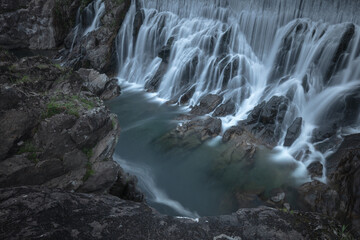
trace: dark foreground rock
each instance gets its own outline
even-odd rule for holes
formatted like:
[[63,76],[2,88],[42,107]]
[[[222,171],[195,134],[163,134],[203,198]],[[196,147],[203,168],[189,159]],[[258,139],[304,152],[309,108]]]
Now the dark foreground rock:
[[326,166],[326,175],[328,179],[328,183],[326,184],[316,181],[302,185],[300,188],[300,195],[304,202],[313,210],[334,217],[352,229],[353,232],[358,238],[360,235],[360,161],[360,134],[345,136],[343,142],[337,151],[327,159]]
[[196,220],[166,216],[161,215],[143,203],[137,203],[120,199],[109,195],[95,195],[72,193],[44,188],[30,187],[0,189],[0,223],[1,227],[0,238],[7,239],[108,239],[206,239],[224,240],[229,239],[340,239],[343,233],[340,225],[335,221],[330,220],[314,213],[291,212],[264,207],[253,209],[242,209],[233,214],[215,217],[204,217]]
[[115,183],[124,190],[114,192],[120,197],[142,200],[142,195],[137,192],[134,187],[136,180],[126,176],[122,171],[119,165],[114,162],[112,157],[120,130],[116,115],[110,113],[98,96],[102,96],[110,79],[95,72],[96,78],[87,78],[53,63],[45,57],[36,57],[17,59],[6,51],[0,51],[0,57],[2,61],[0,65],[0,101],[0,187],[6,187],[28,185],[42,185],[52,188],[59,188],[81,192],[102,193],[108,193]]

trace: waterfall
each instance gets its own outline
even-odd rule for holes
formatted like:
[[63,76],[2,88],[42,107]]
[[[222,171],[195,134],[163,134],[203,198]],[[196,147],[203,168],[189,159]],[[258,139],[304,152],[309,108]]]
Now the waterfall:
[[[351,127],[356,129],[359,125],[359,103],[360,74],[359,17],[360,3],[352,0],[267,0],[263,1],[239,0],[171,0],[165,1],[159,0],[133,1],[131,7],[118,34],[117,47],[119,70],[119,78],[131,82],[141,84],[150,91],[156,91],[159,97],[178,102],[185,93],[190,95],[189,105],[194,106],[198,104],[201,98],[210,93],[224,95],[223,103],[230,101],[236,105],[236,113],[222,118],[225,129],[247,118],[251,110],[263,101],[268,101],[274,96],[284,96],[290,101],[284,119],[278,126],[281,132],[278,143],[278,149],[285,152],[295,161],[308,165],[314,161],[321,161],[325,166],[325,159],[335,150],[335,143],[322,147],[329,138],[340,139],[342,132]],[[296,120],[302,118],[300,136],[289,146],[284,146],[287,130]],[[324,133],[328,131],[335,132],[330,136]],[[325,181],[325,172],[322,180]]]
[[75,26],[72,31],[73,31],[73,38],[70,50],[71,53],[72,51],[74,46],[77,42],[77,41],[88,34],[93,31],[101,25],[101,21],[100,23],[101,18],[105,12],[105,3],[100,0],[95,0],[89,4],[81,10],[81,8],[78,9],[76,17],[76,22]]
[[83,36],[84,36],[93,31],[98,27],[99,27],[101,22],[100,21],[105,11],[105,3],[102,2],[102,0],[95,0],[95,1],[91,3],[83,10],[85,18],[89,18],[93,20],[90,21],[91,23],[84,31]]

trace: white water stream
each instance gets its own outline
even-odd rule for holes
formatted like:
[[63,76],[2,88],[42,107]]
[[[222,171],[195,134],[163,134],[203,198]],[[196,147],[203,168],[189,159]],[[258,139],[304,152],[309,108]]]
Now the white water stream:
[[[359,6],[355,1],[313,1],[293,0],[256,1],[242,0],[238,1],[202,0],[197,1],[185,0],[146,0],[137,5],[134,1],[118,34],[117,45],[119,64],[119,78],[134,83],[145,85],[159,73],[158,68],[164,66],[156,94],[161,98],[176,101],[191,88],[196,88],[188,104],[197,105],[202,97],[210,93],[221,94],[225,97],[223,102],[232,101],[236,106],[236,113],[222,118],[224,130],[247,118],[250,111],[263,101],[267,101],[274,96],[286,96],[290,102],[284,121],[279,124],[282,131],[274,159],[278,161],[292,161],[299,165],[294,174],[299,177],[307,178],[306,166],[315,161],[320,161],[325,167],[326,157],[333,152],[335,145],[321,150],[317,146],[328,139],[314,140],[314,129],[336,128],[340,139],[341,132],[350,129],[355,130],[359,125],[359,107],[354,102],[359,100],[358,92],[360,85],[359,31],[357,13]],[[298,116],[303,120],[301,134],[290,147],[283,147],[286,131]],[[169,60],[164,64],[158,54],[166,44],[170,45]],[[321,180],[326,181],[324,170]]]

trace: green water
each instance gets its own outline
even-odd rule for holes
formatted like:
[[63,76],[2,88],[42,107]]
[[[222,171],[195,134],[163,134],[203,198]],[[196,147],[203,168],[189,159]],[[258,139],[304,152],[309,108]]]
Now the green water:
[[[157,102],[147,94],[141,91],[125,88],[119,97],[106,103],[110,110],[118,115],[120,124],[122,129],[116,150],[115,157],[126,170],[138,176],[140,189],[144,192],[148,203],[162,213],[172,215],[184,215],[197,216],[226,214],[235,211],[240,207],[255,207],[266,204],[266,199],[274,189],[280,188],[286,192],[286,201],[294,204],[296,196],[293,192],[293,188],[296,184],[291,175],[293,168],[290,164],[277,164],[269,160],[270,152],[265,149],[258,149],[255,155],[255,159],[249,163],[248,158],[230,162],[224,157],[223,153],[227,146],[217,139],[206,142],[196,148],[190,149],[185,149],[175,146],[169,148],[166,142],[159,141],[164,135],[176,127],[178,123],[174,119],[183,112],[180,108]],[[193,214],[187,214],[178,210],[179,205]]]

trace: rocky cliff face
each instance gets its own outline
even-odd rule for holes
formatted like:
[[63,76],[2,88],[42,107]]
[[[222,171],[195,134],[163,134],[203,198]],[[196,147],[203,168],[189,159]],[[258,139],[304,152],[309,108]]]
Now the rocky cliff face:
[[[128,196],[132,195],[134,200],[142,200],[142,195],[130,194],[126,191],[134,185],[134,179],[124,174],[118,165],[112,160],[112,156],[120,129],[116,115],[111,114],[97,95],[101,97],[104,92],[107,98],[119,93],[119,85],[111,85],[111,81],[106,75],[102,75],[92,70],[81,69],[81,74],[51,63],[47,58],[41,57],[23,58],[19,60],[5,51],[1,51],[1,69],[0,90],[1,94],[0,119],[0,133],[2,137],[0,141],[0,187],[4,187],[28,185],[40,185],[82,192],[93,192],[104,193],[109,192],[117,180],[121,189],[115,192],[120,196]],[[85,77],[86,72],[92,73]]]
[[100,27],[89,33],[83,36],[82,28],[78,29],[74,28],[67,36],[64,43],[65,47],[61,54],[67,61],[67,65],[78,69],[82,67],[91,67],[101,72],[105,72],[111,75],[116,72],[117,62],[115,47],[116,36],[130,6],[132,0],[125,0],[121,1],[115,0],[104,0],[105,8],[105,13],[100,20],[101,24]]
[[64,1],[56,0],[33,0],[29,1],[25,0],[7,1],[5,0],[0,2],[0,22],[2,23],[0,27],[0,47],[11,49],[18,48],[43,49],[51,49],[57,47],[62,43],[65,36],[70,30],[75,21],[76,12],[81,3],[81,0],[68,0]]

